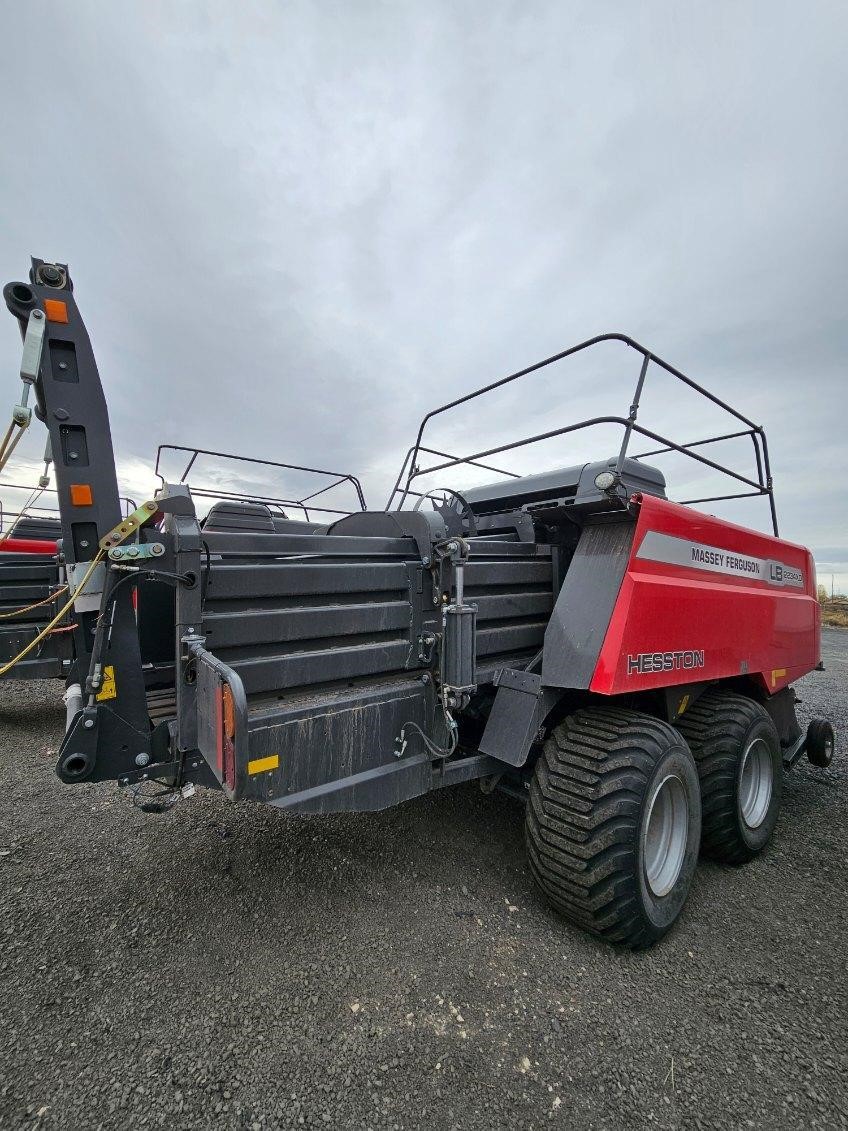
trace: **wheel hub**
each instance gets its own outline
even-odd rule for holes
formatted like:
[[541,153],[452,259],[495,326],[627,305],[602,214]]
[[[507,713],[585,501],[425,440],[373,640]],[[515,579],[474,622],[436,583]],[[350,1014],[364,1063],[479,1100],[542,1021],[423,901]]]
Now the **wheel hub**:
[[756,829],[761,825],[767,814],[773,790],[773,768],[771,752],[765,739],[757,737],[747,747],[743,756],[739,786],[739,803],[743,821],[749,829]]
[[674,774],[669,774],[656,785],[649,800],[644,828],[643,853],[643,864],[646,883],[651,892],[658,897],[666,896],[673,888],[680,874],[685,855],[688,835],[689,819],[686,789],[681,778]]

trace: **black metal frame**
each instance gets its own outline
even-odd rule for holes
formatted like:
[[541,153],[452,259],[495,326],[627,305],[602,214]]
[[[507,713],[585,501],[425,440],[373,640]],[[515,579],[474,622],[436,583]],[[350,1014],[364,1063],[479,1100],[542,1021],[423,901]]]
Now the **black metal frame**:
[[229,491],[216,488],[191,486],[192,495],[196,497],[255,502],[282,509],[285,505],[302,509],[307,521],[310,520],[309,510],[324,514],[346,515],[352,512],[345,509],[305,504],[348,482],[354,489],[361,512],[367,509],[360,480],[352,474],[331,471],[196,447],[173,444],[160,444],[157,450],[155,473],[164,486],[165,480],[159,469],[163,451],[179,451],[188,453],[190,457],[178,482],[187,483],[187,478],[198,457],[204,456],[324,476],[332,480],[302,499],[282,498]]
[[[458,398],[427,413],[420,424],[415,444],[407,451],[385,509],[402,508],[408,497],[421,494],[411,488],[417,478],[463,464],[486,467],[480,461],[507,451],[601,424],[616,424],[622,426],[624,434],[616,462],[616,472],[621,473],[633,432],[643,436],[661,446],[632,457],[638,459],[673,451],[686,456],[750,488],[746,491],[684,501],[688,505],[740,498],[764,496],[768,498],[773,531],[779,535],[766,436],[763,428],[629,336],[619,333],[608,333],[592,338]],[[422,452],[447,456],[422,445],[423,434],[429,422],[437,416],[550,365],[604,342],[622,342],[642,356],[642,363],[628,417],[604,416],[592,418],[465,456],[449,456],[442,462],[421,468],[417,461]],[[651,362],[747,426],[738,431],[679,444],[638,424],[637,418],[648,369]],[[752,479],[696,452],[694,448],[737,438],[750,435],[754,448],[757,478]]]
[[[2,499],[0,499],[0,536],[3,533],[7,519],[13,523],[33,511],[40,512],[41,517],[48,518],[54,517],[60,522],[60,512],[58,500],[58,491],[54,488],[44,488],[22,484],[0,483],[0,492],[7,490],[17,490],[26,491],[40,498],[42,494],[56,495],[56,507],[43,506],[37,503],[28,504],[23,510],[15,511],[7,511],[4,507]],[[127,517],[137,506],[136,500],[121,495],[120,500],[123,517]]]

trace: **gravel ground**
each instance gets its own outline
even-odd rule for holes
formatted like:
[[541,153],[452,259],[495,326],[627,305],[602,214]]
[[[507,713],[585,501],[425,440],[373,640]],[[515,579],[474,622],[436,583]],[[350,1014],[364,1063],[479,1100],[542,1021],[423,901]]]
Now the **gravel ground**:
[[[842,754],[828,772],[802,762],[787,780],[784,807],[773,845],[758,861],[739,870],[702,863],[683,918],[662,945],[641,955],[615,951],[563,925],[536,897],[525,865],[521,814],[514,802],[468,785],[378,815],[301,818],[202,794],[161,816],[143,814],[111,785],[63,787],[52,773],[62,723],[56,684],[4,684],[0,848],[0,1125],[4,1128],[265,1128],[299,1126],[416,1128],[573,1127],[848,1127],[848,898],[845,893],[847,763]],[[848,632],[825,632],[826,671],[801,681],[802,713],[827,715],[848,734]]]

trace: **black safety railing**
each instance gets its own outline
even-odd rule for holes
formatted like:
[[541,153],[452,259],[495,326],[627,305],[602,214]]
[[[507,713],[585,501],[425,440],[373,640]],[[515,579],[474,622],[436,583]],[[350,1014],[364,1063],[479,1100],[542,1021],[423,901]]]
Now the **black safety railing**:
[[299,498],[281,497],[224,489],[217,486],[189,483],[190,488],[193,496],[219,500],[255,502],[282,510],[286,507],[292,507],[302,511],[307,521],[310,521],[310,511],[330,515],[346,515],[351,513],[350,509],[316,504],[312,501],[325,495],[334,489],[347,484],[354,490],[359,510],[364,511],[367,507],[359,478],[351,474],[200,448],[173,444],[163,444],[158,447],[155,468],[155,473],[164,486],[165,479],[160,470],[163,453],[167,451],[186,453],[189,457],[178,482],[188,484],[188,478],[199,456],[205,457],[324,477],[330,481],[323,483],[310,493]]
[[[630,457],[637,459],[673,452],[684,455],[750,489],[731,493],[681,501],[688,505],[742,498],[765,496],[768,500],[773,531],[779,534],[765,430],[705,388],[628,336],[617,332],[597,336],[480,388],[431,411],[422,419],[415,443],[406,454],[385,509],[401,508],[410,495],[421,495],[411,487],[416,479],[459,465],[485,466],[481,461],[508,451],[599,425],[618,425],[624,430],[616,464],[616,473],[621,474],[634,432],[659,446]],[[438,416],[519,379],[604,342],[620,342],[636,351],[642,359],[634,394],[627,416],[599,416],[462,456],[451,456],[423,446],[422,441],[427,424]],[[680,444],[641,425],[637,418],[647,375],[651,363],[663,370],[731,416],[744,426],[741,430],[703,438]],[[755,458],[756,478],[742,474],[694,450],[709,445],[747,436],[751,438]],[[421,453],[433,454],[443,457],[443,461],[420,467]],[[514,472],[499,472],[514,476]]]

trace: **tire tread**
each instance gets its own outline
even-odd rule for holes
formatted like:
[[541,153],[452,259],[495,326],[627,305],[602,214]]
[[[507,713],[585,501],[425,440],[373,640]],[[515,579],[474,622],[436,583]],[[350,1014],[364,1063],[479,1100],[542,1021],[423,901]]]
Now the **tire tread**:
[[643,915],[633,877],[642,804],[653,769],[668,748],[670,739],[679,743],[680,737],[669,725],[653,717],[616,707],[582,708],[556,727],[547,741],[531,782],[526,816],[526,837],[531,874],[552,905],[571,922],[609,941],[624,943],[635,949],[650,945],[658,937]]

